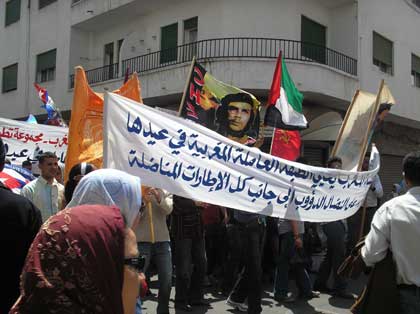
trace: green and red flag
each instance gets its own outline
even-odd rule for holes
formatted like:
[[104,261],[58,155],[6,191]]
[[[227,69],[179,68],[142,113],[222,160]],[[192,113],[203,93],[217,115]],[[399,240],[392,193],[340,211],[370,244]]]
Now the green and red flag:
[[265,118],[265,125],[287,130],[298,130],[307,128],[308,124],[303,114],[302,109],[303,96],[296,87],[288,72],[286,65],[280,53],[278,58],[269,96]]

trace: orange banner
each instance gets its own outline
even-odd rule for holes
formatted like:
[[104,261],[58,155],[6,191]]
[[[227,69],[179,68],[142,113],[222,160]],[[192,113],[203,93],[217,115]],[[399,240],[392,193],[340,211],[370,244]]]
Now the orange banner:
[[[84,69],[80,66],[75,67],[75,79],[74,92],[69,129],[69,138],[68,147],[65,165],[65,181],[67,181],[70,170],[75,164],[82,162],[87,162],[92,164],[99,168],[102,168],[103,146],[103,94],[94,92],[89,85]],[[138,102],[142,103],[140,83],[138,79],[137,73],[133,73],[129,80],[119,89],[113,92]]]

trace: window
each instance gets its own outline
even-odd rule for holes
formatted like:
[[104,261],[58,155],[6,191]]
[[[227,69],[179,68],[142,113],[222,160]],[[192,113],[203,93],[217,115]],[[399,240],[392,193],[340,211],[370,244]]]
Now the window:
[[72,5],[76,4],[82,1],[80,0],[72,0]]
[[7,67],[3,68],[2,83],[2,92],[4,93],[18,89],[17,88],[17,83],[18,67],[18,63],[13,64]]
[[412,0],[412,3],[419,8],[420,8],[420,0]]
[[417,87],[420,87],[420,57],[417,56],[413,54],[411,56],[412,63],[411,61],[411,68],[412,84]]
[[118,39],[117,46],[117,62],[119,65],[120,59],[120,54],[122,45],[124,41],[124,39],[120,39],[119,41]]
[[184,21],[184,38],[183,43],[185,44],[192,43],[197,41],[198,25],[198,19],[199,18],[196,17],[185,20]]
[[301,20],[301,34],[302,48],[301,52],[302,56],[321,63],[326,63],[326,27],[316,22],[309,19],[302,15]]
[[113,68],[114,54],[114,44],[112,41],[111,43],[105,44],[104,47],[104,67],[106,67],[104,70],[104,79],[107,80],[112,79],[114,78],[113,74],[114,74]]
[[37,55],[36,76],[36,81],[39,82],[43,82],[50,81],[55,79],[56,59],[56,49],[54,49],[47,52]]
[[194,44],[197,42],[198,28],[198,19],[199,18],[196,17],[185,20],[184,21],[184,27],[183,42],[184,44],[182,52],[183,54],[183,61],[187,61],[192,60],[193,56],[195,56],[197,52],[197,44]]
[[161,48],[160,63],[165,63],[175,61],[177,61],[177,47],[178,23],[175,23],[161,28]]
[[20,16],[21,0],[11,0],[6,3],[5,26],[7,26],[20,20]]
[[393,75],[393,42],[389,40],[375,32],[373,32],[373,64],[377,66],[381,71],[388,74]]
[[40,9],[53,3],[54,2],[58,1],[56,0],[39,0],[39,9]]

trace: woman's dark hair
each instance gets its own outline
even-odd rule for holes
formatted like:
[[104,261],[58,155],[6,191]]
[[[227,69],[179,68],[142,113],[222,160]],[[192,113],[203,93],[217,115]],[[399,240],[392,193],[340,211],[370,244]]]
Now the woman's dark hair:
[[64,190],[65,198],[65,199],[68,204],[71,200],[74,191],[78,183],[83,176],[96,169],[92,164],[88,163],[78,163],[72,167],[69,174],[69,178],[66,184],[65,185],[65,192]]
[[[256,126],[256,117],[254,110],[254,103],[252,97],[247,93],[238,93],[234,94],[228,94],[220,100],[221,104],[216,113],[216,118],[218,126],[219,124],[218,133],[226,136],[228,134],[239,137],[243,136],[245,133],[251,129],[253,125],[255,126],[258,131],[259,125],[259,120]],[[247,103],[251,105],[251,113],[250,118],[247,124],[243,130],[237,131],[229,130],[228,112],[229,104],[233,102],[240,102]],[[254,135],[255,135],[255,139],[258,134]]]

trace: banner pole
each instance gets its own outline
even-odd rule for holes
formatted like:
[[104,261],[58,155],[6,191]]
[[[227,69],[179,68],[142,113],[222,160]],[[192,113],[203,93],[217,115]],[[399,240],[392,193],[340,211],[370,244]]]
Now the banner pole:
[[186,95],[191,78],[194,67],[196,61],[196,57],[194,55],[193,57],[190,68],[189,72],[184,89],[183,94],[179,108],[178,112],[178,116],[180,116],[182,111],[186,96]]
[[367,150],[367,144],[371,130],[375,120],[376,120],[376,116],[378,112],[379,108],[379,102],[382,92],[384,85],[384,80],[382,79],[381,81],[379,90],[376,98],[374,110],[372,111],[369,123],[367,132],[366,133],[362,147],[363,150],[359,160],[358,169],[358,171],[360,171],[363,163],[363,160]]
[[[359,160],[358,171],[362,170],[361,169],[363,164],[363,162],[367,149],[367,143],[371,129],[376,118],[377,113],[379,108],[379,102],[384,85],[384,81],[382,78],[380,85],[379,91],[376,98],[375,107],[372,113],[368,128],[368,132],[366,134],[363,144],[363,155],[362,153]],[[362,210],[361,223],[359,233],[359,240],[363,237],[365,221],[366,221],[366,205],[363,205]]]
[[149,201],[146,206],[147,206],[147,208],[149,216],[150,233],[151,237],[151,243],[155,243],[155,236],[153,220],[152,205],[153,204]]

